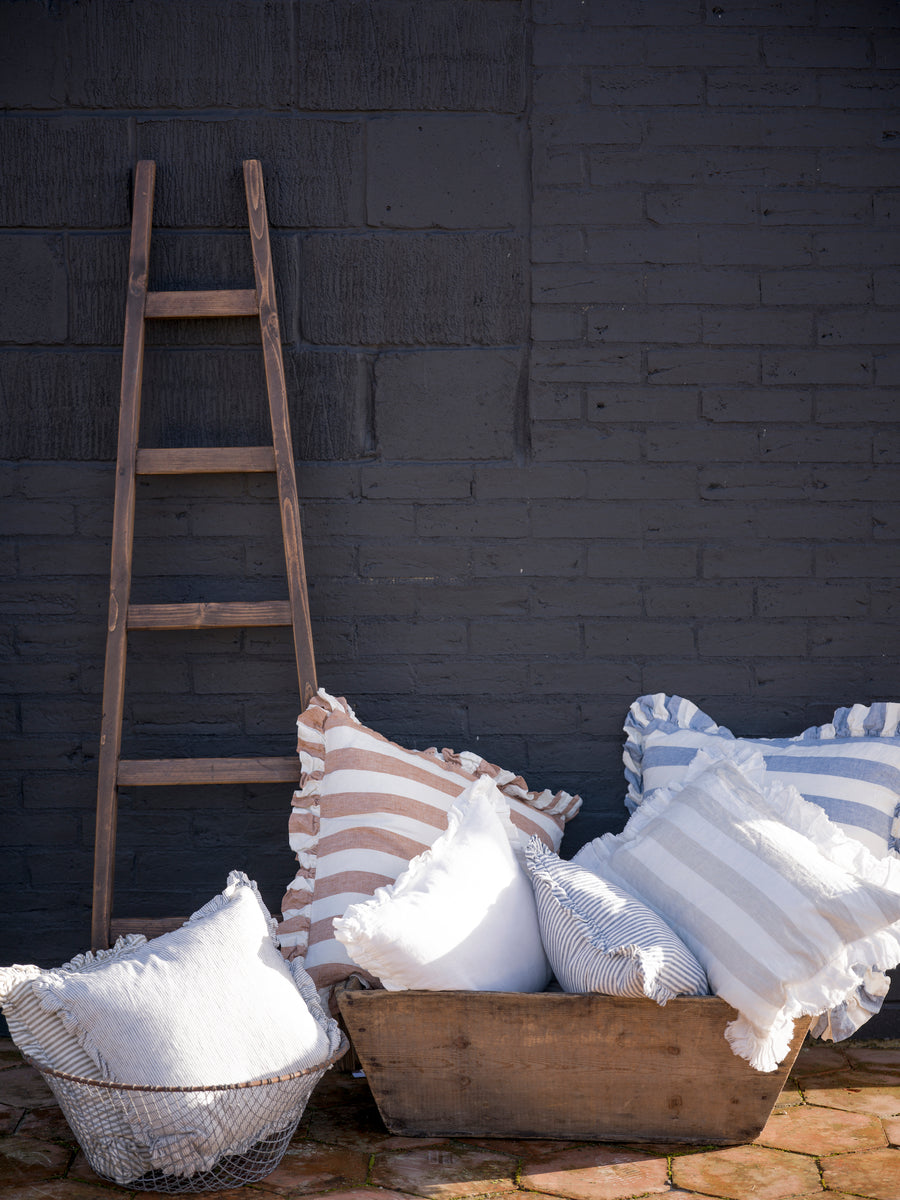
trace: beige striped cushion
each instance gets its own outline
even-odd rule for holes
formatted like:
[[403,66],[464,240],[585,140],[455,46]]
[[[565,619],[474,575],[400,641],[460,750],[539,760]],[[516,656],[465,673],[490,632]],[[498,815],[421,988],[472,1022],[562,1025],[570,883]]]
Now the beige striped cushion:
[[535,833],[551,850],[559,849],[565,823],[579,811],[581,800],[566,793],[532,792],[521,778],[488,763],[475,754],[407,750],[361,724],[344,699],[333,698],[321,689],[298,720],[298,748],[301,765],[301,786],[294,796],[289,828],[290,842],[300,866],[284,897],[278,936],[286,958],[300,957],[319,989],[327,988],[353,973],[362,974],[335,938],[332,923],[351,904],[372,896],[378,887],[393,883],[415,855],[427,849],[448,826],[448,809],[477,776],[491,775],[510,805],[510,815],[524,846]]

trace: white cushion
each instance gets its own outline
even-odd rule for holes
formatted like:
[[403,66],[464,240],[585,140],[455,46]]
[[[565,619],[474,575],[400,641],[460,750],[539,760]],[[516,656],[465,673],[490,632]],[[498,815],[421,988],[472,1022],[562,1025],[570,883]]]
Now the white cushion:
[[700,753],[680,785],[658,791],[637,809],[620,835],[605,835],[585,845],[574,859],[637,896],[664,918],[704,966],[713,990],[740,1012],[726,1029],[734,1050],[759,1070],[773,1070],[788,1052],[794,1017],[831,1010],[856,992],[870,964],[880,971],[900,963],[900,861],[893,857],[877,859],[792,788],[768,779],[762,754],[736,748],[739,761]]
[[[337,1024],[322,1011],[314,986],[298,964],[287,966],[273,938],[274,924],[253,883],[240,872],[231,872],[226,889],[195,914],[183,927],[148,942],[144,939],[77,970],[37,971],[27,981],[42,1010],[64,1024],[92,1063],[91,1077],[121,1083],[185,1087],[245,1082],[304,1070],[327,1060],[341,1045]],[[180,1111],[163,1129],[155,1126],[149,1110],[145,1119],[133,1110],[126,1116],[144,1168],[188,1176],[208,1169],[223,1155],[240,1153],[284,1122],[284,1113],[271,1108],[249,1113],[242,1128],[216,1120],[217,1104],[228,1092],[182,1093]],[[124,1184],[136,1178],[130,1157],[107,1172]]]
[[344,945],[351,960],[377,977],[388,990],[415,988],[532,992],[542,990],[550,979],[550,970],[541,940],[534,897],[529,879],[511,844],[519,840],[509,817],[509,806],[491,779],[483,778],[471,785],[448,811],[448,828],[426,851],[414,858],[393,884],[378,888],[371,899],[350,905],[343,917],[334,921],[335,936]]
[[662,1005],[676,995],[705,995],[709,991],[704,969],[684,944],[656,913],[625,891],[577,863],[564,861],[534,838],[528,845],[526,861],[535,893],[542,938],[557,981],[565,991],[577,993],[592,992],[625,997],[647,997]]

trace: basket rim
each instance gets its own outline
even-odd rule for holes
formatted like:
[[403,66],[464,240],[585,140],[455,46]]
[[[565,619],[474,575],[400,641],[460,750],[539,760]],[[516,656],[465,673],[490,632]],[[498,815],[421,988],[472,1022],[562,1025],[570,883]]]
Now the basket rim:
[[248,1089],[292,1081],[327,1069],[346,1053],[349,1047],[349,1040],[343,1034],[338,1048],[327,1058],[316,1064],[288,1074],[235,1083],[181,1086],[121,1083],[111,1080],[96,1079],[77,1075],[45,1066],[23,1052],[22,1059],[41,1074],[81,1084],[110,1090],[155,1093],[184,1093]]

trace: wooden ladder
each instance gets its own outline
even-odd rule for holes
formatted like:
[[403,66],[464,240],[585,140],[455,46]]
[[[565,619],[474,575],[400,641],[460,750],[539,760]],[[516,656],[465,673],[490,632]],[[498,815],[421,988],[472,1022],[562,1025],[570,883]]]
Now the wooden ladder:
[[[92,917],[92,947],[105,948],[122,933],[141,931],[151,936],[179,926],[185,917],[112,921],[112,900],[119,786],[281,782],[297,784],[300,766],[296,755],[289,757],[121,760],[121,748],[128,630],[192,630],[229,627],[292,626],[301,703],[304,708],[317,688],[285,381],[261,164],[255,159],[242,163],[256,286],[252,289],[205,291],[148,291],[148,269],[156,163],[141,160],[136,167],[122,364],[119,429],[111,556],[110,594],[100,743]],[[221,473],[226,472],[275,472],[290,598],[286,601],[164,604],[131,604],[131,589],[136,476]],[[259,316],[273,444],[258,447],[138,448],[146,320]]]

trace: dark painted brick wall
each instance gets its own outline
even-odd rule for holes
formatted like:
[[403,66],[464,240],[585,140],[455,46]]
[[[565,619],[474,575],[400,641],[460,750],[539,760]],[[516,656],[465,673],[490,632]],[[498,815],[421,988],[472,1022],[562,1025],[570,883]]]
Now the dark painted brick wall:
[[[214,3],[10,0],[0,6],[0,272],[0,453],[2,471],[4,856],[0,960],[59,961],[86,940],[131,172],[138,157],[158,160],[153,286],[247,286],[252,277],[239,170],[244,156],[264,161],[321,681],[383,732],[409,744],[472,748],[544,785],[581,790],[586,803],[565,848],[622,825],[621,724],[630,701],[646,690],[683,693],[738,733],[788,735],[828,718],[836,706],[897,696],[900,307],[900,9],[878,0],[771,0],[715,5],[706,0],[230,0]],[[279,631],[135,636],[129,668],[127,752],[151,755],[290,751],[297,703],[288,645]],[[294,868],[284,833],[289,796],[273,789],[137,791],[121,805],[118,911],[184,911],[206,899],[233,865],[254,873],[273,907]],[[267,480],[146,481],[138,490],[137,600],[283,596],[279,538]],[[255,443],[265,438],[261,366],[250,322],[180,324],[148,335],[143,444]]]

